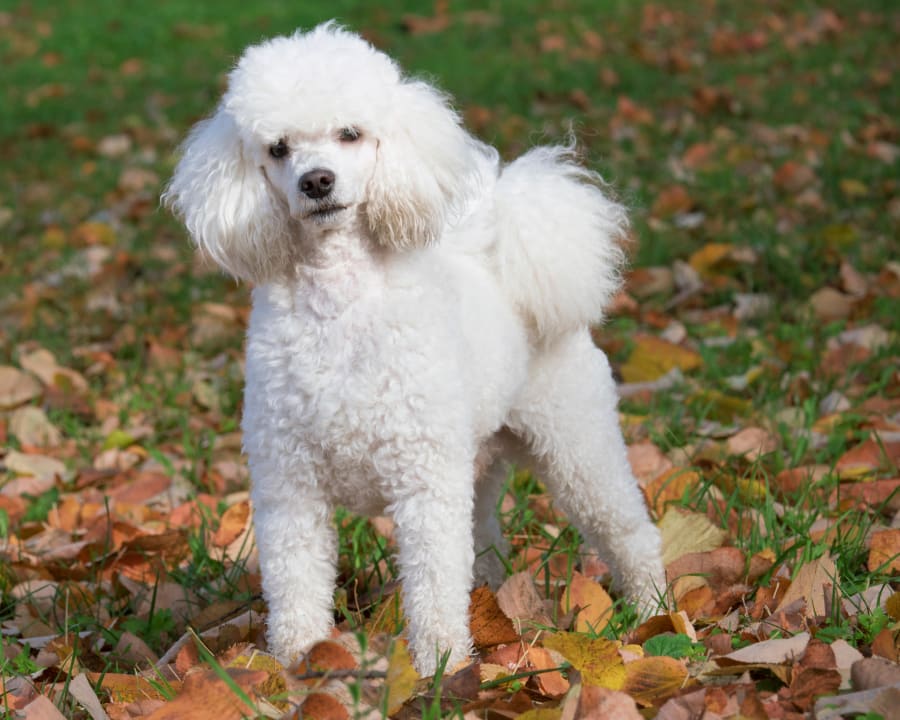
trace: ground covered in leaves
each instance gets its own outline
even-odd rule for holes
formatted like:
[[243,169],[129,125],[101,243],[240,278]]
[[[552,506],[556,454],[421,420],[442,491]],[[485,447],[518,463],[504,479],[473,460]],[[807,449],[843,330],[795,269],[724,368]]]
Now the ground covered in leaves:
[[[692,0],[661,4],[565,0],[491,5],[439,2],[424,11],[412,3],[217,3],[214,10],[180,0],[162,0],[148,17],[112,0],[98,0],[87,14],[77,2],[8,3],[0,14],[5,103],[0,109],[0,627],[1,712],[9,718],[171,718],[310,717],[633,718],[896,718],[900,690],[900,493],[900,312],[900,131],[899,12],[890,2],[756,3]],[[338,515],[341,550],[335,634],[296,667],[284,668],[265,653],[264,620],[238,426],[247,291],[194,261],[182,230],[158,208],[158,194],[174,164],[177,141],[215,102],[228,66],[246,43],[335,15],[456,96],[469,126],[510,158],[542,138],[561,138],[572,126],[589,163],[604,172],[633,209],[633,270],[607,325],[594,334],[621,376],[621,417],[636,474],[663,535],[671,597],[670,612],[641,622],[609,593],[607,567],[584,548],[526,467],[514,474],[498,511],[513,546],[508,579],[496,594],[481,588],[472,593],[472,630],[479,653],[473,664],[417,679],[403,643],[389,520]]]

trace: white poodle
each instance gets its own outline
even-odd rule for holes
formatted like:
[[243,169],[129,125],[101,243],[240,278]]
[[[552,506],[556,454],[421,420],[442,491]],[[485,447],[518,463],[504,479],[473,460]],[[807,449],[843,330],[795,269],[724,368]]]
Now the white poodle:
[[451,668],[472,653],[467,610],[473,581],[500,582],[504,571],[496,554],[506,548],[494,513],[505,475],[502,454],[508,450],[535,463],[558,505],[610,563],[624,592],[647,608],[664,588],[659,533],[650,520],[629,465],[617,418],[615,385],[605,355],[593,345],[588,331],[619,287],[625,210],[603,194],[601,178],[575,164],[567,147],[538,147],[505,167],[494,151],[466,133],[446,97],[426,83],[404,76],[394,62],[358,37],[330,23],[248,48],[230,75],[228,88],[214,115],[198,124],[188,138],[164,200],[182,217],[199,249],[229,273],[254,285],[247,345],[244,439],[252,476],[252,496],[272,652],[288,661],[330,633],[337,541],[331,513],[336,503],[363,514],[389,513],[393,517],[410,643],[419,672],[430,675],[444,652]]

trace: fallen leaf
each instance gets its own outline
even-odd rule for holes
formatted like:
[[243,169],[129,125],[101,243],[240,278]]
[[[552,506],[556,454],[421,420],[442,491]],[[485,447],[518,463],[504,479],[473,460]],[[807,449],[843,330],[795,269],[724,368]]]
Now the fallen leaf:
[[592,685],[575,685],[567,696],[562,706],[563,713],[562,717],[567,720],[644,720],[638,709],[633,698],[626,693]]
[[743,457],[750,462],[757,460],[762,456],[775,451],[778,447],[778,438],[769,432],[757,427],[749,427],[741,430],[726,440],[726,448],[729,454]]
[[727,538],[727,533],[722,529],[713,525],[705,515],[670,508],[663,517],[659,524],[662,539],[663,557],[663,563],[667,566],[685,555],[710,551],[721,546]]
[[689,673],[684,663],[672,657],[659,656],[638,659],[625,665],[625,682],[621,689],[632,697],[641,705],[647,707],[658,703],[682,689],[688,679]]
[[815,720],[841,720],[847,717],[893,718],[900,703],[900,683],[893,685],[843,695],[819,698],[816,702],[814,712]]
[[865,690],[892,685],[900,685],[900,666],[895,662],[889,661],[879,657],[872,657],[868,658],[861,658],[851,665],[851,679],[853,687],[858,690]]
[[300,708],[297,717],[302,718],[309,718],[313,720],[350,720],[351,716],[349,711],[337,697],[325,692],[314,692],[307,695]]
[[553,669],[559,666],[558,661],[544,648],[537,646],[533,646],[528,649],[527,655],[529,667],[534,670],[547,671],[534,676],[535,682],[543,695],[553,698],[558,698],[568,692],[570,686],[569,682],[560,671]]
[[721,665],[745,664],[750,665],[787,665],[792,664],[803,654],[811,638],[810,633],[804,632],[789,638],[778,638],[766,640],[741,648],[721,657],[716,658],[716,662]]
[[42,395],[42,388],[40,384],[34,377],[11,366],[0,366],[0,410],[8,410],[24,404]]
[[493,592],[486,586],[482,586],[472,589],[470,607],[470,629],[474,644],[478,648],[484,648],[517,641],[519,637],[511,619],[503,612]]
[[22,709],[20,717],[24,720],[66,720],[65,718],[51,701],[45,695],[39,695]]
[[872,533],[867,565],[870,571],[893,575],[900,571],[900,529],[888,529]]
[[830,555],[826,554],[818,559],[804,565],[797,571],[790,587],[785,594],[776,611],[783,609],[795,602],[802,599],[806,604],[805,617],[821,616],[826,614],[826,593],[830,596],[831,588],[840,585],[836,566]]
[[578,572],[574,572],[563,597],[562,608],[564,614],[578,608],[575,618],[574,630],[578,632],[599,634],[609,622],[613,614],[613,600],[600,584]]
[[890,442],[883,442],[873,439],[869,439],[847,451],[840,457],[835,465],[835,469],[842,479],[856,478],[874,473],[881,468],[900,463],[900,441]]
[[586,683],[600,686],[616,690],[621,689],[625,681],[625,668],[619,652],[620,643],[600,638],[595,638],[573,633],[554,633],[544,637],[543,642],[544,647],[558,652],[565,657],[582,676]]
[[44,480],[53,480],[57,478],[65,478],[67,474],[65,465],[58,459],[43,455],[21,453],[17,451],[10,451],[5,458],[5,465],[8,470],[19,475],[30,476]]
[[823,322],[830,322],[849,318],[853,311],[856,301],[853,297],[845,294],[833,288],[825,287],[812,294],[809,299],[810,308],[817,319]]
[[673,185],[662,190],[656,198],[651,209],[651,216],[657,218],[667,218],[677,214],[689,211],[693,206],[693,201],[683,185]]
[[628,446],[628,460],[634,474],[643,488],[651,481],[673,468],[673,463],[662,451],[659,447],[649,440],[644,440]]
[[35,447],[43,447],[47,448],[59,446],[62,440],[62,435],[58,428],[50,422],[42,408],[34,406],[26,406],[15,409],[9,419],[9,430],[19,440],[20,444]]
[[389,715],[396,713],[413,694],[419,677],[412,664],[411,658],[406,644],[403,640],[397,639],[392,643],[385,682],[387,689],[386,705]]
[[643,486],[644,497],[656,517],[662,517],[675,508],[669,508],[670,503],[677,505],[694,490],[700,486],[700,475],[695,471],[679,467],[673,467]]
[[221,518],[219,526],[212,540],[212,544],[218,547],[226,547],[244,532],[250,520],[251,509],[249,500],[243,500],[232,505],[226,509]]
[[791,701],[804,712],[811,709],[817,697],[836,693],[841,685],[841,675],[837,670],[835,657],[831,647],[818,639],[812,638],[809,642],[803,654],[794,667],[789,688]]
[[523,625],[530,624],[543,627],[552,627],[553,623],[547,611],[542,598],[536,589],[533,575],[528,572],[518,572],[508,577],[497,591],[496,596],[497,603],[505,615],[512,620],[521,631]]
[[620,368],[624,380],[629,383],[642,382],[655,380],[663,376],[672,369],[677,368],[686,372],[700,367],[702,363],[701,357],[697,352],[666,341],[651,335],[642,334],[635,337],[635,345],[629,358]]

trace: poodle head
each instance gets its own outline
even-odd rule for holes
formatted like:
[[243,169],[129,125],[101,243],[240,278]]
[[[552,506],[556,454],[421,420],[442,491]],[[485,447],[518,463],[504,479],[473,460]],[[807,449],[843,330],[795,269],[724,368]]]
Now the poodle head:
[[213,117],[198,123],[185,142],[182,157],[164,197],[168,205],[181,215],[199,248],[234,276],[260,283],[288,273],[335,230],[369,234],[377,244],[396,250],[421,246],[435,239],[477,184],[472,155],[483,152],[480,145],[465,132],[445,96],[426,83],[404,77],[394,62],[357,36],[327,22],[309,32],[276,38],[247,49],[229,76],[228,88]]

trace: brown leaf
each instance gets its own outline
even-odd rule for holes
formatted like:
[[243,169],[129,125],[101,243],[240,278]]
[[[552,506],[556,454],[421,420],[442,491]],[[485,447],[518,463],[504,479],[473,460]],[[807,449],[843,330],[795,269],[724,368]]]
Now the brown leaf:
[[776,610],[782,610],[796,601],[802,599],[806,604],[806,617],[814,617],[826,614],[826,595],[830,595],[831,588],[839,584],[838,572],[834,562],[828,554],[802,566],[796,574],[790,586]]
[[709,552],[693,553],[684,555],[668,565],[666,569],[670,581],[683,576],[699,575],[715,590],[722,589],[735,584],[744,576],[745,566],[745,558],[743,552],[737,548],[731,547],[722,547]]
[[24,404],[40,396],[42,392],[41,384],[30,375],[10,366],[0,366],[0,410],[8,410]]
[[809,301],[810,308],[817,319],[824,322],[830,322],[849,318],[853,311],[856,301],[853,297],[845,294],[831,287],[823,287],[811,295]]
[[677,214],[688,212],[694,205],[693,201],[684,186],[680,185],[673,185],[662,190],[655,200],[651,209],[651,216],[657,218],[667,218]]
[[486,586],[480,586],[471,591],[470,618],[470,629],[474,643],[477,648],[485,648],[495,646],[500,644],[516,642],[519,638],[512,621],[502,610],[493,592]]
[[825,695],[832,695],[837,692],[841,684],[841,674],[837,671],[834,653],[828,645],[814,638],[809,643],[800,661],[796,664],[790,685],[790,695],[791,699],[797,707],[804,711],[811,709],[817,697]]
[[827,475],[830,468],[826,465],[806,465],[783,470],[777,474],[773,481],[783,495],[794,495],[804,490],[807,486],[817,482]]
[[45,695],[39,695],[21,710],[23,720],[65,720],[65,718],[51,701]]
[[497,603],[505,615],[519,624],[533,624],[548,627],[554,625],[548,614],[542,598],[537,592],[532,574],[527,572],[519,572],[508,577],[497,591],[496,596]]
[[779,638],[767,640],[744,647],[726,655],[716,658],[716,662],[721,666],[734,665],[789,665],[802,655],[810,641],[809,633],[803,632],[789,638]]
[[869,439],[844,453],[837,461],[835,468],[842,479],[855,478],[873,473],[883,467],[900,464],[900,441],[890,442],[884,442]]
[[866,690],[878,687],[900,684],[900,665],[880,657],[862,658],[851,666],[851,677],[853,687],[858,690]]
[[652,441],[644,440],[628,446],[628,457],[633,473],[641,485],[645,486],[651,481],[673,468],[673,463]]
[[898,638],[895,630],[891,628],[884,628],[876,635],[871,644],[871,648],[873,656],[880,657],[895,663],[898,661]]
[[[592,685],[584,685],[573,688],[573,692],[568,695],[563,706],[563,717],[575,720],[642,720],[643,716],[638,710],[633,698],[626,693]],[[569,708],[573,703],[575,707],[573,714],[569,716]]]
[[780,166],[773,176],[773,183],[779,188],[789,193],[796,194],[816,181],[816,176],[814,171],[808,166],[789,160]]
[[871,542],[867,564],[870,571],[891,574],[896,574],[900,569],[900,529],[889,529],[872,533]]
[[744,457],[747,461],[752,462],[764,455],[775,451],[778,447],[778,438],[773,434],[758,427],[747,427],[727,439],[726,448],[729,454]]

